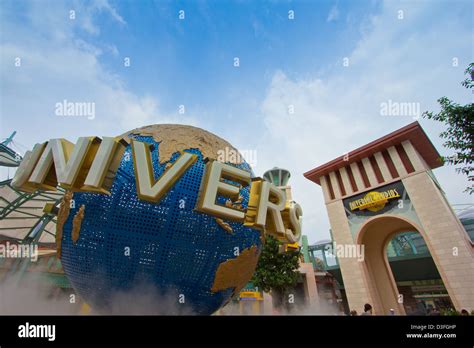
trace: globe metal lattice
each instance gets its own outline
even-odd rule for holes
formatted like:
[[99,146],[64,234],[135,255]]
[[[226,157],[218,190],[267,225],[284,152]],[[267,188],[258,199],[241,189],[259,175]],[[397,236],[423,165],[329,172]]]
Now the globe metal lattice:
[[[240,223],[228,222],[233,229],[232,233],[224,230],[213,217],[194,210],[205,167],[204,159],[199,149],[184,150],[197,155],[198,159],[157,204],[138,200],[131,146],[127,146],[109,195],[89,193],[74,193],[74,203],[63,229],[61,260],[66,274],[76,290],[93,308],[107,310],[113,303],[114,293],[132,289],[141,282],[152,284],[162,294],[171,294],[170,298],[178,302],[177,293],[185,296],[187,308],[198,314],[211,314],[228,301],[235,290],[231,288],[215,292],[211,291],[217,269],[222,262],[236,258],[235,251],[257,246],[260,251],[261,244],[259,231],[245,227]],[[149,143],[154,145],[151,156],[156,179],[164,172],[166,163],[160,164],[158,151],[160,144],[150,136],[133,135],[136,140]],[[79,238],[75,244],[71,239],[72,221],[80,206],[85,204],[85,216],[82,222]],[[241,189],[242,208],[248,208],[249,187]],[[235,166],[251,172],[250,166],[244,162]],[[179,157],[179,153],[174,153],[169,162],[173,163]],[[127,247],[130,251],[130,256],[124,255]],[[162,309],[156,307],[156,313],[163,313]],[[219,198],[222,205],[225,199]]]

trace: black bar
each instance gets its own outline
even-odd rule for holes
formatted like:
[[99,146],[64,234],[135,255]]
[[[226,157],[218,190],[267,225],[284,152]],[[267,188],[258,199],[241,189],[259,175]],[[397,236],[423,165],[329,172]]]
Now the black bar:
[[[449,316],[429,317],[401,316],[215,316],[206,317],[186,316],[92,316],[0,316],[0,344],[1,348],[18,345],[93,344],[107,345],[128,344],[134,346],[146,344],[166,343],[171,344],[215,344],[222,345],[237,344],[241,345],[278,343],[292,346],[307,343],[315,347],[319,344],[331,345],[336,344],[378,344],[404,344],[433,346],[441,344],[451,346],[460,345],[472,347],[473,339],[474,317]],[[19,338],[19,327],[27,323],[31,325],[55,325],[55,340],[50,342],[47,338]],[[455,335],[454,337],[433,338],[432,334]],[[406,334],[419,334],[427,336],[420,338],[409,338]]]

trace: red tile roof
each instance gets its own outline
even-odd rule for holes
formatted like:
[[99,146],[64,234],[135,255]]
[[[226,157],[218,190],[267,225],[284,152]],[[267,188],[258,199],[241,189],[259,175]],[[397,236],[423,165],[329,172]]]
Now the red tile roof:
[[319,178],[331,172],[367,157],[392,146],[397,145],[404,141],[409,140],[431,169],[437,168],[443,165],[440,155],[418,122],[414,122],[410,124],[369,143],[352,151],[348,155],[349,161],[343,161],[345,156],[341,156],[331,161],[317,167],[304,173],[306,178],[320,185]]

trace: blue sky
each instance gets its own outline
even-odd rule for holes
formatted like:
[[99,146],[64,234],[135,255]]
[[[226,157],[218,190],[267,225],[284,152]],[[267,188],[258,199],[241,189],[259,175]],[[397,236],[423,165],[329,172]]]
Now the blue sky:
[[[100,27],[101,36],[90,35],[91,42],[99,47],[105,38],[114,44],[122,54],[114,56],[111,52],[103,56],[101,62],[115,73],[123,74],[129,88],[140,94],[154,92],[165,101],[162,106],[172,108],[183,99],[192,104],[215,104],[216,99],[238,88],[239,93],[252,95],[256,98],[263,98],[266,86],[276,70],[281,69],[296,77],[302,77],[316,73],[335,56],[342,56],[355,47],[359,34],[354,25],[348,25],[326,20],[333,4],[327,1],[318,3],[306,1],[294,3],[282,2],[233,2],[229,1],[197,2],[160,2],[141,1],[137,2],[116,2],[116,8],[126,19],[126,25],[118,25],[104,13],[97,13],[96,20],[103,23]],[[351,16],[363,16],[367,8],[354,6],[354,2],[347,2],[339,5],[351,12]],[[133,59],[133,66],[128,73],[123,71],[122,56],[127,55]],[[234,56],[241,59],[241,67],[237,71],[232,65]],[[255,85],[258,95],[248,92],[247,84]],[[289,10],[295,11],[295,20],[289,20],[288,15]],[[178,16],[180,10],[185,11],[185,20],[180,20]],[[195,93],[203,88],[203,81],[205,89],[202,93]],[[378,6],[367,5],[370,10]]]
[[[254,171],[259,175],[275,165],[290,169],[294,198],[302,203],[304,214],[304,231],[312,242],[327,237],[329,226],[320,188],[303,178],[302,173],[413,121],[411,116],[381,116],[380,104],[387,101],[419,103],[421,110],[438,110],[436,100],[445,94],[461,103],[472,102],[472,96],[460,86],[464,69],[473,60],[473,1],[297,1],[96,1],[2,1],[0,5],[0,112],[0,138],[6,138],[13,129],[19,131],[16,140],[27,148],[51,138],[62,137],[75,141],[79,135],[116,135],[136,127],[154,123],[175,123],[192,124],[216,133],[242,150],[256,151],[258,160]],[[435,172],[452,203],[471,203],[473,198],[461,192],[468,182],[449,166]],[[55,116],[55,104],[64,100],[96,103],[95,119]],[[441,154],[449,154],[441,145],[438,135],[442,127],[431,121],[419,120]],[[13,173],[1,168],[2,179]],[[179,105],[185,105],[185,114],[178,113]],[[16,57],[21,57],[21,66],[14,65]],[[236,56],[240,61],[240,67],[233,66]],[[184,21],[178,17],[181,9],[185,15]],[[75,11],[75,19],[70,19],[70,11]],[[294,11],[294,19],[289,19],[289,11]],[[128,56],[131,66],[123,66]],[[287,112],[291,104],[295,113]]]

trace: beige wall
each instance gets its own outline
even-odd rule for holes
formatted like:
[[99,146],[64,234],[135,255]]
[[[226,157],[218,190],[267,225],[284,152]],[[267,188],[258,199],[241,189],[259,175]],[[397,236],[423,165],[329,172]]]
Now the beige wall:
[[370,295],[370,299],[369,303],[373,304],[375,314],[388,314],[391,309],[395,310],[395,314],[406,314],[403,304],[403,298],[399,301],[399,292],[392,272],[389,263],[388,256],[386,250],[388,244],[397,233],[408,231],[420,230],[419,226],[414,225],[413,223],[399,216],[385,214],[380,216],[375,216],[367,220],[358,233],[356,237],[356,243],[365,246],[365,252],[363,265],[364,271],[364,275],[368,283],[373,285],[369,287]]
[[417,213],[424,230],[424,237],[436,265],[454,305],[459,310],[464,308],[469,311],[474,310],[474,257],[472,245],[466,232],[441,193],[427,173],[423,172],[403,179],[403,182]]
[[[361,312],[365,303],[374,303],[370,295],[370,290],[369,283],[367,283],[362,263],[357,261],[355,258],[338,258],[344,283],[346,295],[348,300],[350,310],[355,310],[359,313]],[[351,234],[343,205],[342,200],[338,200],[331,203],[327,204],[327,209],[332,230],[333,237],[335,242],[340,245],[346,245],[355,244]]]
[[312,263],[300,263],[299,272],[305,275],[305,282],[304,286],[306,299],[309,306],[317,305],[319,302],[318,290],[317,289],[316,280]]
[[405,314],[403,307],[398,301],[398,291],[388,261],[386,253],[386,246],[397,232],[417,229],[423,236],[453,303],[457,310],[464,308],[470,311],[474,309],[474,260],[473,249],[467,234],[456,216],[431,178],[424,170],[405,177],[402,181],[406,189],[420,221],[421,225],[397,216],[379,215],[367,220],[355,237],[355,241],[352,236],[344,209],[342,200],[336,200],[326,204],[334,241],[340,245],[358,243],[363,244],[365,248],[365,262],[358,262],[356,258],[350,258],[338,257],[350,310],[355,309],[360,313],[365,303],[373,304],[375,314],[387,314],[389,309],[393,308],[399,314]]
[[[415,171],[410,174],[406,171],[394,146],[386,148],[400,176],[392,180],[379,152],[374,155],[385,181],[377,184],[368,159],[361,159],[371,183],[369,188],[363,187],[360,172],[355,164],[350,162],[343,168],[339,169],[344,187],[349,187],[346,166],[351,168],[358,190],[346,189],[346,195],[343,197],[334,172],[329,173],[328,178],[320,177],[334,241],[340,245],[361,243],[366,246],[366,260],[362,263],[353,258],[339,258],[340,265],[350,309],[355,309],[360,313],[365,303],[371,303],[376,314],[386,314],[391,307],[401,314],[405,311],[397,300],[398,292],[389,266],[385,248],[387,243],[403,225],[406,231],[411,226],[422,234],[454,305],[458,309],[474,310],[474,259],[473,246],[462,225],[439,189],[428,174],[430,168],[408,140],[401,143]],[[342,200],[360,192],[369,191],[399,180],[402,181],[414,207],[419,223],[398,217],[398,220],[386,220],[375,228],[369,222],[387,215],[381,215],[370,218],[353,239],[344,209]],[[334,200],[330,197],[328,180],[330,180],[335,194]]]

